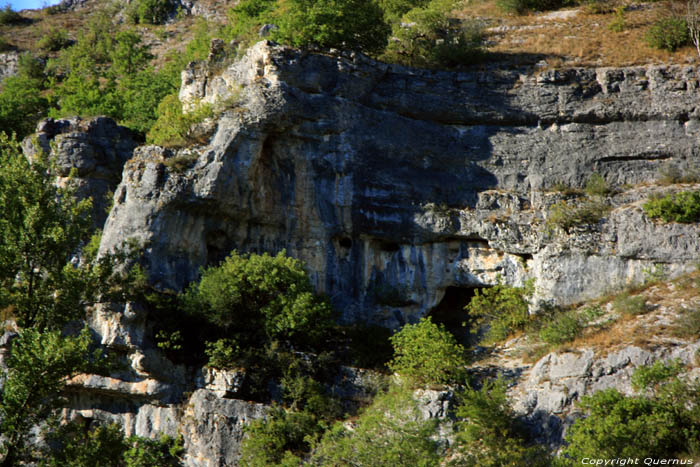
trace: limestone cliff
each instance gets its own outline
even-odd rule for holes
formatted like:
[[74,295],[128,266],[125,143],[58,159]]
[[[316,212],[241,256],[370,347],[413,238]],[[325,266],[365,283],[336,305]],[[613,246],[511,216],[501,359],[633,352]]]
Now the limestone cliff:
[[[653,182],[663,163],[686,169],[697,164],[696,142],[700,131],[696,106],[700,92],[696,68],[672,67],[553,71],[530,76],[507,70],[455,73],[413,70],[371,61],[360,55],[330,56],[307,54],[262,42],[219,75],[211,75],[206,66],[193,65],[183,72],[182,101],[228,102],[209,143],[177,154],[142,146],[126,167],[104,232],[103,251],[133,236],[144,243],[151,280],[161,288],[181,289],[197,276],[198,267],[221,260],[229,251],[286,251],[306,262],[319,291],[327,293],[347,321],[368,320],[394,327],[429,313],[441,302],[448,288],[468,288],[496,283],[498,275],[514,286],[534,276],[539,299],[572,304],[641,278],[643,270],[658,262],[667,265],[669,272],[682,271],[700,252],[696,226],[660,225],[647,219],[638,205],[653,189],[632,189],[608,199],[615,209],[597,225],[573,232],[549,232],[543,227],[548,207],[562,196],[544,191],[557,182],[579,187],[595,172],[614,185]],[[168,159],[191,159],[191,168],[178,171]]]
[[[224,109],[219,117],[203,126],[203,144],[180,150],[140,146],[106,120],[43,123],[37,141],[47,151],[53,138],[60,165],[77,167],[83,183],[106,193],[116,181],[114,166],[124,167],[104,229],[101,251],[108,251],[130,238],[140,241],[150,281],[158,288],[180,290],[197,277],[199,267],[222,260],[231,250],[276,252],[282,249],[304,261],[318,290],[327,293],[346,322],[365,321],[396,327],[431,313],[461,322],[464,305],[475,289],[502,280],[515,286],[534,278],[537,291],[533,312],[544,302],[575,303],[642,279],[645,271],[660,263],[671,275],[691,269],[700,252],[698,225],[662,224],[647,219],[639,205],[652,193],[679,188],[652,186],[663,164],[685,170],[698,169],[700,73],[695,67],[650,67],[532,72],[516,69],[467,72],[436,72],[383,64],[355,54],[309,54],[263,42],[223,70],[200,63],[186,68],[179,97],[190,106],[205,101]],[[97,309],[92,324],[104,344],[125,357],[131,367],[111,377],[85,376],[71,382],[71,415],[120,422],[127,432],[151,437],[160,432],[184,435],[188,466],[236,465],[243,424],[266,413],[264,405],[237,399],[243,379],[240,373],[187,368],[170,363],[148,338],[150,324],[139,305],[128,303]],[[519,382],[512,390],[518,409],[545,441],[557,447],[575,399],[599,387],[623,387],[633,366],[675,354],[690,363],[698,343],[685,343],[675,350],[663,341],[656,352],[623,346],[606,357],[587,350],[549,355],[533,365],[503,358],[493,364]],[[545,226],[549,207],[566,195],[547,190],[558,183],[580,188],[594,172],[621,189],[605,199],[613,208],[598,223],[564,230]],[[363,399],[371,385],[371,373],[342,368],[335,388],[348,399]],[[448,403],[445,394],[426,394],[426,416],[444,416]]]

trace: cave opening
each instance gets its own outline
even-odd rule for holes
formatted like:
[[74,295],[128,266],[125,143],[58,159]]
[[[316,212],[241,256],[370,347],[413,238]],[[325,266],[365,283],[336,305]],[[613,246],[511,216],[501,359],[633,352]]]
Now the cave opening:
[[476,342],[476,337],[470,333],[470,325],[468,315],[464,308],[467,306],[478,289],[485,288],[483,287],[450,286],[446,288],[444,297],[437,306],[432,309],[428,314],[432,319],[433,322],[443,324],[447,330],[455,336],[459,343],[465,346],[473,346]]

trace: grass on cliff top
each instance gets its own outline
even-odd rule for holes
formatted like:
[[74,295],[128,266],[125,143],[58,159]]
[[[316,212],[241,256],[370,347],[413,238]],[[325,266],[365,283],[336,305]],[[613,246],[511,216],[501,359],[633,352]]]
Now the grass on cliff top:
[[[522,15],[504,13],[497,5],[497,0],[468,0],[456,15],[460,17],[478,17],[487,24],[487,40],[490,52],[498,54],[502,59],[515,62],[538,62],[545,68],[555,68],[573,66],[622,66],[664,63],[698,63],[698,57],[694,47],[686,46],[672,53],[652,48],[646,43],[645,35],[655,21],[673,12],[683,15],[685,2],[675,1],[666,1],[642,3],[625,0],[598,1],[603,13],[593,13],[591,8],[585,6],[564,8],[556,12],[534,12]],[[618,32],[611,30],[610,26],[616,19],[615,8],[626,7],[623,30]]]
[[[696,63],[700,61],[693,47],[687,46],[672,53],[651,48],[645,41],[645,33],[656,20],[674,11],[682,15],[685,3],[678,0],[635,2],[628,0],[598,0],[602,13],[594,13],[583,1],[583,6],[566,8],[552,12],[533,12],[520,15],[504,12],[498,5],[499,0],[465,0],[453,11],[456,17],[477,18],[485,25],[487,46],[491,56],[486,65],[496,62],[503,64],[538,64],[538,68],[556,68],[574,66],[621,66],[666,63]],[[89,0],[87,8],[76,11],[49,14],[44,10],[29,10],[21,13],[28,20],[22,23],[0,26],[0,37],[21,50],[36,50],[38,41],[49,31],[58,28],[67,30],[69,38],[75,38],[76,31],[85,23],[89,11],[109,4],[95,0]],[[183,44],[192,37],[193,17],[186,17],[162,26],[139,25],[137,29],[152,46],[151,52],[162,60],[167,50],[183,48]],[[216,23],[224,23],[226,12],[235,3],[230,1],[200,0],[201,4],[217,12],[209,19]],[[616,19],[615,8],[628,7],[623,15],[624,26],[620,32],[611,31],[610,26]]]

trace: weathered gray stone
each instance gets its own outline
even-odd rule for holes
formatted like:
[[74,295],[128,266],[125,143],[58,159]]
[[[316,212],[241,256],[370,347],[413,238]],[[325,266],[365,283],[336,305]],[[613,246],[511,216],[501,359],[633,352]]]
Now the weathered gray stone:
[[[547,71],[534,76],[506,70],[456,73],[416,70],[375,62],[357,54],[323,57],[261,42],[219,75],[210,77],[207,64],[193,63],[184,71],[180,98],[185,102],[229,103],[218,120],[218,128],[208,145],[189,150],[190,168],[182,172],[167,166],[155,148],[143,148],[126,168],[103,237],[102,252],[133,236],[148,245],[146,261],[154,285],[178,290],[197,277],[198,267],[220,261],[230,250],[275,251],[283,249],[305,261],[317,290],[328,293],[346,321],[367,320],[394,327],[425,315],[440,303],[448,287],[465,288],[495,284],[499,275],[507,284],[520,285],[531,276],[536,279],[536,302],[573,303],[643,279],[645,270],[661,261],[673,275],[687,270],[700,253],[697,225],[668,225],[648,221],[634,202],[645,198],[622,194],[609,198],[616,209],[597,225],[568,232],[548,232],[543,223],[548,207],[562,196],[538,191],[559,182],[581,187],[594,171],[616,184],[653,181],[662,162],[684,167],[697,165],[697,139],[700,127],[693,102],[700,94],[694,84],[700,75],[693,67],[642,67],[618,69]],[[394,289],[401,297],[392,304],[380,303],[376,289]]]
[[183,435],[187,452],[185,460],[188,466],[199,467],[236,466],[238,461],[240,444],[243,438],[243,426],[252,420],[262,418],[266,412],[265,406],[240,400],[219,398],[211,391],[204,389],[198,389],[193,393],[185,410],[181,431]]
[[[125,162],[132,157],[133,150],[137,145],[131,132],[126,128],[117,125],[112,119],[104,117],[96,117],[84,120],[78,117],[60,120],[46,119],[37,124],[37,133],[24,139],[22,145],[25,155],[31,158],[40,151],[51,156],[57,164],[58,175],[57,184],[62,185],[70,185],[76,189],[76,194],[79,199],[92,198],[93,205],[92,216],[95,226],[101,229],[107,216],[107,207],[112,204],[112,199],[107,197],[113,193],[121,179],[121,173]],[[78,171],[75,177],[70,176],[72,171]]]

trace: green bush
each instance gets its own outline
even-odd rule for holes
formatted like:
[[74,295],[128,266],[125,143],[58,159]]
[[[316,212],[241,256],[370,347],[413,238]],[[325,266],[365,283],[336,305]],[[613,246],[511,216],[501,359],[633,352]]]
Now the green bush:
[[22,138],[34,132],[37,123],[45,114],[49,105],[47,100],[42,94],[42,85],[40,80],[21,75],[17,75],[4,78],[0,92],[0,128],[9,134],[15,133],[18,138]]
[[492,344],[506,338],[510,333],[524,328],[531,320],[528,309],[528,301],[534,291],[534,281],[529,281],[521,288],[513,287],[502,284],[499,277],[498,284],[492,287],[477,289],[475,295],[465,309],[473,320],[473,327],[472,332],[476,333],[484,324],[490,327],[482,340],[482,344]]
[[515,413],[511,407],[506,394],[507,386],[503,379],[494,381],[486,381],[480,390],[475,390],[468,387],[458,396],[458,403],[455,409],[457,431],[449,456],[451,460],[447,465],[493,467],[523,465],[544,467],[551,465],[551,457],[543,446],[529,446],[523,435],[524,431],[519,425]]
[[432,0],[379,0],[379,4],[384,13],[385,19],[392,25],[399,23],[404,15],[413,9],[426,7]]
[[434,4],[430,4],[424,7],[414,8],[404,15],[400,22],[395,23],[392,33],[392,38],[382,58],[388,61],[396,62],[411,66],[426,67],[452,67],[472,64],[481,58],[483,54],[482,46],[483,40],[482,28],[478,22],[466,20],[456,25],[448,15],[448,11]]
[[550,230],[556,227],[560,228],[569,233],[570,229],[576,226],[585,225],[596,225],[606,214],[610,210],[610,206],[603,202],[599,201],[586,201],[580,204],[571,204],[561,200],[560,202],[550,207],[547,217],[546,225]]
[[190,287],[183,297],[183,306],[190,315],[197,316],[219,329],[233,343],[243,348],[250,346],[259,347],[274,341],[284,342],[303,348],[309,348],[315,346],[333,323],[331,309],[326,301],[314,295],[310,281],[300,262],[281,252],[275,256],[251,254],[241,255],[234,251],[222,264],[202,270],[201,280]]
[[161,24],[165,22],[173,9],[173,5],[170,0],[136,0],[129,5],[126,12],[127,19],[134,24]]
[[621,292],[613,301],[613,308],[619,313],[629,315],[638,315],[646,312],[646,303],[644,297],[640,296],[631,296],[629,292]]
[[387,393],[378,395],[373,402],[355,421],[351,430],[339,421],[326,432],[318,443],[315,443],[310,461],[314,465],[343,466],[374,466],[381,467],[408,466],[437,467],[440,461],[438,444],[433,440],[437,432],[437,421],[433,419],[424,420],[411,391],[404,387],[394,386]]
[[173,148],[182,147],[192,143],[193,139],[191,132],[192,126],[203,121],[204,119],[213,117],[213,111],[211,106],[207,104],[200,105],[194,110],[190,112],[184,112],[182,105],[176,93],[167,96],[162,100],[158,106],[156,114],[159,116],[148,133],[147,138],[147,143]]
[[394,357],[389,366],[391,370],[407,378],[412,383],[419,386],[460,382],[464,377],[464,368],[466,361],[464,348],[458,343],[453,335],[446,331],[443,325],[433,323],[429,317],[421,319],[417,324],[407,324],[389,339],[394,347]]
[[598,174],[594,173],[588,179],[584,189],[585,193],[591,196],[605,196],[611,193],[612,190],[607,182],[603,177]]
[[679,360],[665,362],[660,360],[651,365],[638,367],[633,374],[631,380],[633,386],[636,390],[655,389],[661,384],[675,377],[683,371],[683,367]]
[[13,45],[10,43],[4,38],[0,38],[0,52],[3,52],[8,51],[13,49]]
[[285,4],[285,8],[278,17],[279,29],[272,33],[271,39],[297,47],[304,47],[313,45],[326,48],[353,49],[367,53],[378,53],[385,47],[390,30],[389,26],[385,23],[382,10],[374,0],[288,0]]
[[4,8],[0,9],[0,25],[16,24],[21,22],[25,20],[18,12],[14,11],[10,5],[6,4]]
[[650,396],[624,396],[615,389],[608,389],[582,398],[579,406],[590,414],[586,418],[578,420],[570,429],[566,437],[568,444],[563,453],[576,462],[586,457],[603,458],[647,457],[652,458],[673,458],[700,450],[700,416],[700,386],[697,382],[687,383],[675,376],[679,370],[676,364],[667,365],[662,363],[648,368],[639,368],[632,377],[637,386],[646,386],[653,391]]
[[574,310],[573,312],[562,313],[558,315],[550,322],[541,328],[539,332],[539,336],[541,340],[550,345],[559,345],[574,340],[580,333],[584,326],[584,322]]
[[67,47],[70,43],[66,29],[50,28],[36,44],[37,48],[44,51],[57,51]]
[[575,0],[497,0],[497,4],[502,10],[519,14],[523,14],[528,11],[541,11],[558,9],[567,6],[573,6],[579,3]]
[[688,310],[684,311],[682,316],[674,323],[673,331],[672,332],[674,336],[689,339],[693,339],[700,335],[700,309],[696,309],[692,310]]
[[283,392],[283,398],[286,408],[278,405],[273,406],[265,419],[256,420],[245,428],[246,436],[241,447],[241,464],[245,466],[262,467],[273,465],[299,465],[299,457],[308,454],[312,444],[341,414],[340,405],[337,400],[326,395],[324,386],[305,373],[308,369],[299,361],[294,361],[281,380]]
[[91,429],[76,422],[72,422],[64,425],[49,433],[48,438],[51,444],[55,446],[53,450],[49,451],[40,465],[49,467],[164,467],[181,465],[180,457],[183,452],[181,439],[175,439],[165,435],[158,440],[134,436],[125,438],[120,426],[116,424],[104,425]]
[[268,23],[274,23],[273,13],[277,5],[276,0],[242,0],[234,7],[229,9],[227,16],[228,22],[224,30],[224,36],[227,38],[236,39],[248,44],[252,43],[260,39],[258,32],[261,25]]
[[647,42],[651,47],[672,52],[681,47],[690,43],[690,36],[687,24],[684,18],[677,17],[668,17],[657,20],[648,30],[645,37]]
[[692,223],[700,221],[700,191],[685,191],[674,195],[670,194],[664,197],[655,197],[651,198],[642,206],[647,216],[651,218],[661,218],[667,222]]

